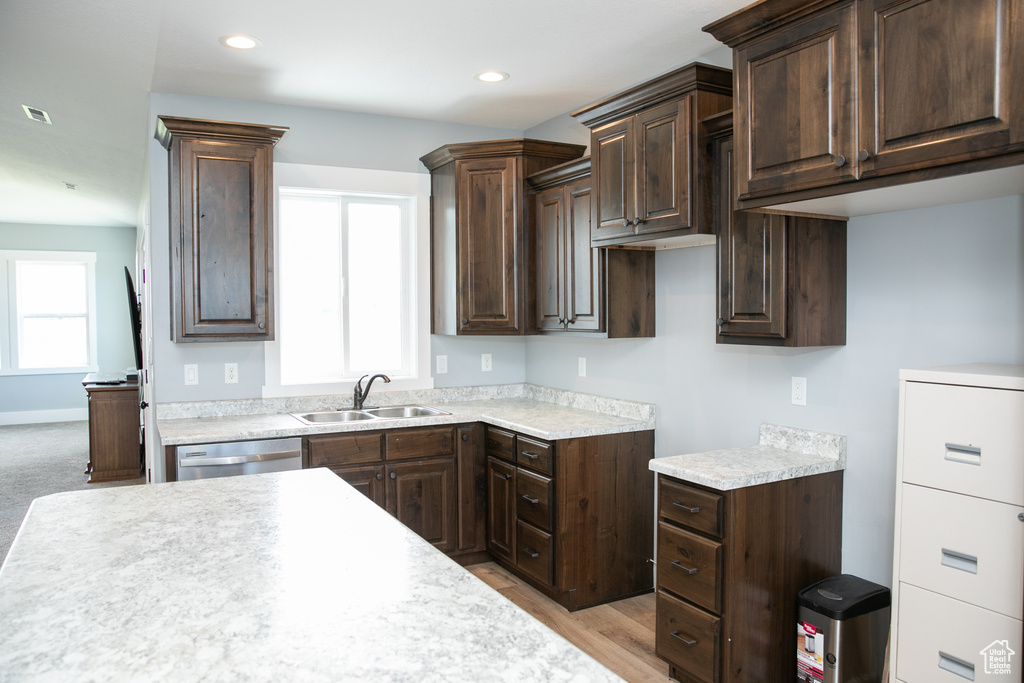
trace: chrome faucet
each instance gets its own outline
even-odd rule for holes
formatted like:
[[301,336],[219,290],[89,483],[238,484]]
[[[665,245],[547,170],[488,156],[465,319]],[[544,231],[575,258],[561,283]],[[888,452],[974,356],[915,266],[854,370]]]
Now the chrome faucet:
[[[362,376],[357,382],[354,388],[353,399],[353,409],[358,410],[363,409],[365,401],[369,393],[371,385],[375,379],[380,378],[386,383],[390,383],[390,378],[383,374],[376,374],[371,377],[367,375]],[[370,377],[364,390],[362,386],[362,381],[368,377]]]

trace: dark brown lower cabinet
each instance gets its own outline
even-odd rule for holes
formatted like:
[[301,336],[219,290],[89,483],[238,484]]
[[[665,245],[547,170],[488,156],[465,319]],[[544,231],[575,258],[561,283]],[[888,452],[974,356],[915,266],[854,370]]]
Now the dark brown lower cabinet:
[[138,478],[141,474],[139,387],[135,382],[118,385],[84,383],[88,398],[89,430],[89,462],[87,468],[90,475],[89,483]]
[[454,458],[439,458],[429,460],[394,463],[385,466],[385,509],[408,527],[443,551],[455,550],[457,543],[456,471]]
[[796,680],[796,648],[797,594],[803,587],[841,572],[842,491],[843,472],[833,472],[721,492],[659,474],[658,479],[658,505],[656,653],[670,664],[670,677],[685,683],[787,682]]
[[653,582],[651,563],[653,531],[653,477],[647,466],[653,455],[653,431],[638,432],[559,440],[551,442],[488,426],[486,439],[488,495],[487,546],[495,560],[571,611],[651,591]]

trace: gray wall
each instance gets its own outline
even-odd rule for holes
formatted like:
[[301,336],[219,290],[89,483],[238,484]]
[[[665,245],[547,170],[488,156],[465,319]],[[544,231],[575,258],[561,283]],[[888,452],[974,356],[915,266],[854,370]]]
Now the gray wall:
[[[153,93],[150,99],[151,130],[155,130],[157,115],[164,115],[266,124],[291,128],[275,148],[275,161],[280,162],[426,173],[419,157],[447,143],[521,137],[524,131],[465,126],[439,122],[244,101]],[[265,378],[263,342],[176,344],[170,341],[169,297],[168,176],[167,153],[155,139],[149,142],[153,280],[154,378],[155,397],[158,402],[229,399],[260,397]],[[184,386],[184,364],[199,364],[200,385]],[[239,363],[239,383],[224,384],[223,364],[229,362]],[[522,365],[511,373],[490,373],[522,381]]]
[[[106,227],[55,226],[30,224],[0,224],[0,249],[76,251],[96,251],[96,287],[98,363],[101,371],[120,372],[135,364],[123,270],[126,265],[134,272],[136,235],[136,228]],[[17,423],[23,421],[37,421],[37,416],[19,416],[18,413],[29,413],[77,410],[87,411],[87,398],[81,384],[83,373],[0,376],[0,423]],[[54,412],[54,419],[66,419],[66,413]],[[81,412],[78,419],[85,419],[87,413]]]

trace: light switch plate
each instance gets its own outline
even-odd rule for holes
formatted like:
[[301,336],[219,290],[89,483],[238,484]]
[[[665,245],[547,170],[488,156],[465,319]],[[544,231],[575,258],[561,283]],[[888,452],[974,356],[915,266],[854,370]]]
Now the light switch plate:
[[437,355],[436,358],[436,374],[446,374],[448,370],[447,355]]
[[578,375],[581,377],[586,377],[586,357],[578,357]]
[[806,406],[807,394],[807,379],[804,377],[791,377],[791,403],[795,405]]
[[184,364],[184,383],[186,386],[191,385],[199,385],[198,374],[198,364]]

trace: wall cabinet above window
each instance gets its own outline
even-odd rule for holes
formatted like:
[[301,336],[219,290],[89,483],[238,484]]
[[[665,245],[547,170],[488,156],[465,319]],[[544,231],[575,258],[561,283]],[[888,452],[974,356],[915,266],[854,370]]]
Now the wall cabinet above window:
[[156,137],[169,152],[171,288],[171,338],[176,342],[268,341],[274,339],[273,272],[273,147],[287,128],[159,116]]

